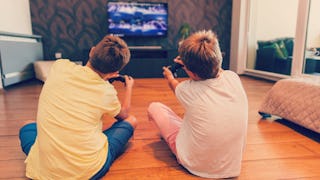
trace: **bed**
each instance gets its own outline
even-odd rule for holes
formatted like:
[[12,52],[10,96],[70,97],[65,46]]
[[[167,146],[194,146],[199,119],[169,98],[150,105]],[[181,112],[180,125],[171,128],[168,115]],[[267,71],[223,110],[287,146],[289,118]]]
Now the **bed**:
[[318,133],[320,133],[320,77],[302,77],[296,78],[284,79],[277,81],[264,98],[263,102],[260,107],[259,110],[260,115],[264,118],[270,117],[272,115],[278,116],[285,119]]

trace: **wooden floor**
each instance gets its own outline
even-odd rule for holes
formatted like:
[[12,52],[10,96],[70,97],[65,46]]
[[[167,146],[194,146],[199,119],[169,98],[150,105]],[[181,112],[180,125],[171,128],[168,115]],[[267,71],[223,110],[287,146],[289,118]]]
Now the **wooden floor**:
[[[257,112],[258,109],[266,92],[272,87],[273,83],[244,76],[241,78],[249,99],[249,118],[247,144],[242,165],[242,171],[239,179],[269,180],[278,179],[320,179],[320,144],[301,135],[287,127],[270,120],[261,120]],[[166,82],[162,79],[136,79],[132,102],[132,113],[137,117],[139,124],[133,137],[130,141],[126,151],[112,166],[110,170],[104,179],[149,179],[201,179],[190,174],[184,169],[178,165],[175,158],[170,152],[163,140],[159,137],[158,130],[148,120],[146,110],[150,102],[159,101],[168,105],[180,115],[183,115],[183,110],[168,87]],[[37,101],[42,85],[39,81],[32,81],[31,82],[15,85],[1,92],[0,97],[0,179],[25,179],[25,167],[24,162],[25,156],[20,149],[18,137],[18,131],[21,125],[24,120],[35,119],[37,107]],[[122,85],[119,81],[114,84],[119,91],[120,100],[122,98],[123,90]]]

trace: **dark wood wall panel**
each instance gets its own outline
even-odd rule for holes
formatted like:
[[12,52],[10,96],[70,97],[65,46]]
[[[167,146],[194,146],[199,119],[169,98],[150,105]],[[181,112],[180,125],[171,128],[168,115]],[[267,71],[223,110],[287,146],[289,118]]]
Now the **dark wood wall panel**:
[[[55,52],[62,52],[63,57],[75,60],[81,60],[88,57],[83,56],[83,50],[91,47],[97,43],[103,36],[107,34],[107,25],[106,8],[107,0],[30,0],[33,33],[43,37],[44,55],[44,59],[54,59]],[[225,52],[223,67],[228,69],[229,65],[229,60],[231,28],[232,0],[138,0],[135,2],[167,2],[169,9],[169,27],[168,36],[164,38],[126,38],[127,43],[132,46],[147,45],[155,45],[173,49],[177,47],[177,42],[179,41],[178,32],[180,25],[185,22],[189,23],[192,27],[192,32],[205,29],[211,29],[216,32],[220,40],[221,49]]]

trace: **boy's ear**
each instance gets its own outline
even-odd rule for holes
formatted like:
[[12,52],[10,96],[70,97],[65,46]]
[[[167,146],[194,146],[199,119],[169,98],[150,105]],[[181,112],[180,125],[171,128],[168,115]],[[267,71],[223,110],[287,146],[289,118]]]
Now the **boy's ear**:
[[119,75],[119,71],[114,72],[110,73],[110,77],[118,77]]
[[91,58],[93,55],[95,50],[95,46],[93,46],[90,50],[89,54],[89,58]]

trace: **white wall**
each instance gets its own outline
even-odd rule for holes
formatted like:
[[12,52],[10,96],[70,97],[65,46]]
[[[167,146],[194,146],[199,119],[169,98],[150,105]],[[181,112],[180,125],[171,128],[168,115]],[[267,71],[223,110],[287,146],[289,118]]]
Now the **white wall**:
[[27,34],[32,35],[32,29],[31,20],[30,9],[29,0],[0,0],[0,31],[3,31],[16,33]]
[[[29,0],[0,0],[0,31],[12,32],[13,33],[27,34],[32,35],[32,28],[30,10]],[[2,80],[0,77],[0,89],[2,89]],[[5,39],[7,38],[1,37],[0,36],[1,39]],[[0,74],[2,77],[2,73],[0,70]]]
[[[296,33],[297,16],[298,14],[299,0],[251,0],[251,9],[249,34],[250,34],[248,42],[248,55],[247,68],[254,69],[256,53],[257,43],[258,40],[269,40],[277,38],[286,37],[295,37]],[[320,25],[319,21],[320,13],[319,9],[320,5],[320,0],[311,0],[309,19],[307,34],[306,48],[320,47]]]
[[312,0],[311,3],[309,18],[307,36],[307,48],[318,47],[320,47],[320,9],[319,11],[320,4],[320,0]]
[[267,40],[275,38],[284,37],[294,37],[296,28],[297,17],[298,5],[298,0],[256,0],[256,9],[257,7],[256,14],[256,40]]
[[[275,38],[284,37],[294,37],[296,28],[298,4],[298,0],[257,0],[255,1],[257,9],[255,15],[256,19],[256,40],[267,40]],[[320,47],[320,22],[319,24],[320,12],[319,8],[320,6],[320,0],[311,0],[309,19],[308,26],[307,37],[307,48],[316,47]]]

